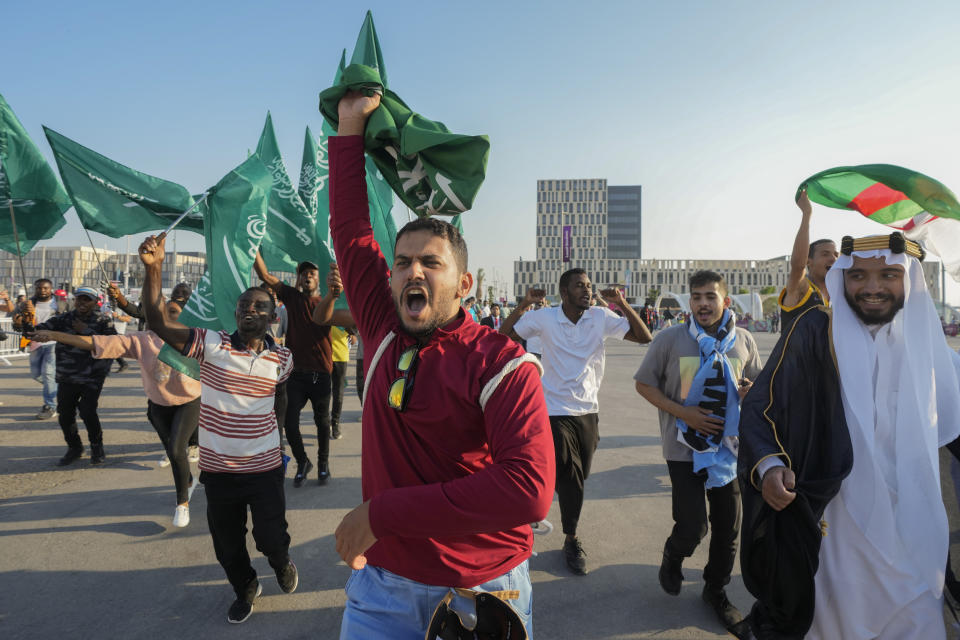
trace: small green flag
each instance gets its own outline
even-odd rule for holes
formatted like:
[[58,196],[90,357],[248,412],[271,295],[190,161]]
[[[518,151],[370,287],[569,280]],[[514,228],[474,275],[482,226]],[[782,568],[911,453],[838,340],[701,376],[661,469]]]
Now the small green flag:
[[[39,240],[50,238],[65,224],[63,214],[70,206],[69,198],[49,165],[4,98],[0,94],[0,248],[15,255],[28,253]],[[15,212],[19,242],[19,251],[14,236],[10,210],[11,204]]]
[[[48,128],[43,127],[54,154],[61,177],[84,227],[114,238],[149,231],[164,229],[195,202],[186,188],[178,184],[142,173],[112,160]],[[204,233],[202,205],[189,214],[176,228]]]
[[413,112],[387,85],[382,55],[369,11],[357,41],[351,64],[344,69],[338,81],[320,94],[320,112],[335,130],[338,124],[338,102],[348,90],[382,91],[381,106],[371,115],[367,123],[364,146],[391,187],[404,203],[420,216],[441,215],[455,215],[469,210],[484,179],[490,140],[485,136],[471,136],[452,133],[442,123],[433,121]]
[[[271,173],[273,181],[269,202],[266,233],[262,245],[262,253],[268,269],[293,272],[299,262],[306,260],[328,264],[331,260],[331,252],[324,242],[318,238],[316,217],[307,209],[289,178],[278,147],[270,114],[268,114],[256,152]],[[323,268],[320,275],[325,278],[327,269]]]
[[251,282],[251,270],[267,225],[267,212],[273,177],[258,155],[252,155],[228,174],[212,189],[207,200],[201,207],[206,209],[205,239],[207,266],[204,274],[189,299],[179,318],[180,322],[188,326],[233,332],[236,328],[235,313],[236,303],[241,293],[249,287]]
[[327,215],[319,216],[319,200],[318,196],[328,177],[328,170],[326,162],[326,150],[321,148],[308,126],[306,129],[299,184],[298,193],[303,203],[314,218],[317,237],[321,240],[329,244],[329,224]]

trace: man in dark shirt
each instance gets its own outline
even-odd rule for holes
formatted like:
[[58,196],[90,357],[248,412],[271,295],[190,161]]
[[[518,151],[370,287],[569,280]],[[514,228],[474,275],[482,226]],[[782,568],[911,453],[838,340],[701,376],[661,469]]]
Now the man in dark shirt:
[[299,424],[300,414],[307,401],[311,401],[318,437],[318,483],[323,486],[329,478],[329,457],[332,350],[329,327],[316,325],[312,320],[313,310],[322,299],[318,292],[319,270],[312,262],[301,262],[297,268],[297,288],[288,286],[270,273],[258,251],[254,267],[259,278],[276,292],[277,296],[287,309],[288,319],[286,345],[293,353],[294,369],[286,385],[287,407],[284,428],[287,440],[298,466],[292,486],[301,487],[313,466],[306,454]]
[[[83,454],[82,442],[78,433],[76,418],[78,411],[85,425],[90,443],[92,464],[102,464],[105,459],[102,430],[97,412],[99,396],[112,361],[94,359],[92,352],[57,342],[56,350],[57,414],[69,450],[56,465],[67,466]],[[75,309],[55,316],[35,326],[36,330],[49,330],[84,336],[117,334],[111,319],[99,311],[98,302],[100,296],[98,291],[90,287],[80,287],[75,290]]]

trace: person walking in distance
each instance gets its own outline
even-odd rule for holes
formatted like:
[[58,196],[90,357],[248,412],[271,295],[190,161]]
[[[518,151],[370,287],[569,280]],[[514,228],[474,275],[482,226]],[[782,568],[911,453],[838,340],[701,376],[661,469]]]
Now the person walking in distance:
[[[46,278],[35,280],[35,295],[24,302],[14,311],[12,323],[15,330],[26,333],[34,326],[45,322],[54,316],[68,312],[71,307],[66,300],[57,299],[53,294],[52,282]],[[35,418],[42,420],[56,417],[57,409],[56,342],[41,343],[31,340],[29,358],[32,377],[42,384],[42,406]]]

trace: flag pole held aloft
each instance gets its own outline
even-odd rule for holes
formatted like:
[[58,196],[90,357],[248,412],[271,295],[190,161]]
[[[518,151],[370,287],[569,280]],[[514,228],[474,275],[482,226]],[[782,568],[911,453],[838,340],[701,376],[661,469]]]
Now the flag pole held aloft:
[[165,230],[158,235],[157,239],[160,240],[164,238],[183,220],[204,201],[206,200],[210,193],[209,191],[204,193],[202,197],[176,218]]

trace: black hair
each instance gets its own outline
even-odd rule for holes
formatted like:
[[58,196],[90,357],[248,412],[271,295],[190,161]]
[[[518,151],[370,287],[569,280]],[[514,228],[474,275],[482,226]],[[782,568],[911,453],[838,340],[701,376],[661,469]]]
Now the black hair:
[[53,284],[51,280],[47,278],[41,278],[36,280],[35,280],[34,284],[35,286],[39,285],[44,282],[50,285],[52,289]]
[[409,222],[401,228],[397,234],[394,248],[396,251],[396,244],[403,234],[419,231],[427,231],[433,235],[445,239],[450,243],[453,254],[461,273],[467,272],[468,256],[467,246],[463,237],[456,227],[445,221],[430,217],[422,217]]
[[689,279],[689,286],[691,293],[694,288],[702,287],[716,282],[725,297],[728,293],[728,288],[723,276],[716,272],[709,270],[699,270],[692,274]]
[[574,275],[587,275],[587,272],[582,268],[572,268],[563,273],[560,278],[559,283],[559,287],[561,290],[565,290],[569,284],[569,282]]
[[834,241],[829,239],[820,239],[813,242],[809,245],[808,255],[808,259],[812,259],[816,253],[816,249],[819,245],[827,243],[834,243]]

